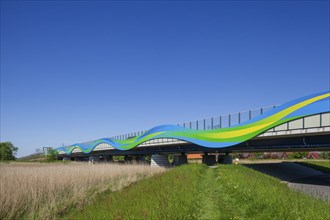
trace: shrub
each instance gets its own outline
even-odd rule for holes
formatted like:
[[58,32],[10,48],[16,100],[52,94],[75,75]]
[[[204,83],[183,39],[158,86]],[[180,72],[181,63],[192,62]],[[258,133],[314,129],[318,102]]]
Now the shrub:
[[321,156],[322,159],[330,159],[330,151],[325,151],[327,152],[321,152],[320,156]]
[[299,159],[306,158],[307,154],[307,152],[296,152],[292,154],[293,158]]

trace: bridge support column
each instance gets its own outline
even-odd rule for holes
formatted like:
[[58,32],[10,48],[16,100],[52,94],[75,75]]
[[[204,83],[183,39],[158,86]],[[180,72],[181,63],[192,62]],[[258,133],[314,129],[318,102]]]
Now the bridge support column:
[[89,163],[95,164],[94,163],[98,162],[98,158],[94,156],[90,156],[89,159]]
[[227,153],[224,155],[219,156],[219,158],[218,162],[222,164],[232,164],[232,156],[228,153]]
[[178,166],[179,165],[187,164],[187,154],[186,156],[183,152],[181,155],[174,155],[174,165]]
[[72,159],[69,157],[63,157],[63,161],[70,161]]
[[210,166],[215,165],[216,163],[216,157],[217,156],[213,155],[204,154],[202,157],[202,163],[207,165]]
[[168,160],[168,155],[154,154],[156,155],[152,155],[151,160],[151,167],[170,167],[171,165]]

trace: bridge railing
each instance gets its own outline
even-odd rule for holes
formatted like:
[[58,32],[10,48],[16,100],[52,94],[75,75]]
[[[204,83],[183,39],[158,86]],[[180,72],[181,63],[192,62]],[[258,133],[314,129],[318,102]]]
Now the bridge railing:
[[268,132],[287,131],[300,130],[309,129],[320,128],[329,127],[330,125],[330,113],[323,113],[315,115],[309,116],[308,116],[292,121],[283,124],[275,127],[267,131]]
[[[265,113],[274,108],[276,108],[276,106],[269,106],[267,107],[259,108],[241,112],[233,113],[225,115],[221,115],[214,117],[197,120],[188,122],[180,123],[177,125],[187,128],[199,130],[210,130],[214,129],[230,127],[245,122]],[[138,136],[142,134],[147,131],[137,131],[139,132],[134,132],[121,135],[119,135],[111,137],[112,139],[119,140],[123,140]]]
[[245,122],[265,113],[266,112],[276,107],[277,106],[270,106],[268,107],[260,108],[247,111],[239,112],[225,115],[221,115],[216,117],[207,118],[205,119],[187,122],[178,124],[180,126],[187,128],[201,130],[210,130],[214,129],[230,127]]
[[[323,113],[315,115],[308,116],[285,123],[269,130],[265,132],[258,136],[286,135],[289,134],[311,133],[319,132],[330,131],[330,113]],[[157,145],[175,144],[186,143],[177,139],[167,138],[156,139],[145,142],[137,147],[144,147],[148,146]],[[326,129],[328,130],[321,130]]]

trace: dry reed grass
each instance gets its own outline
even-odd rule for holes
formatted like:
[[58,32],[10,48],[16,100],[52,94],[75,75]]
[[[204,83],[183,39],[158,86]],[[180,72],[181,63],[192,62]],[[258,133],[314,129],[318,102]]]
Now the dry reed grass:
[[23,218],[36,219],[51,219],[55,218],[63,213],[67,210],[74,207],[81,207],[93,199],[96,194],[101,193],[107,190],[115,191],[141,179],[164,171],[166,169],[158,168],[150,168],[150,166],[136,165],[99,164],[73,163],[66,164],[60,163],[53,163],[49,164],[41,163],[16,163],[2,164],[0,165],[0,219],[12,219]]

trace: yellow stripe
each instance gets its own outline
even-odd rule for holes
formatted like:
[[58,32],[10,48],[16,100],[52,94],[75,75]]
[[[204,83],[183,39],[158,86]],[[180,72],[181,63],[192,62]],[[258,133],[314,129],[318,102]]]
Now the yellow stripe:
[[[203,134],[202,135],[203,137],[212,138],[232,138],[245,135],[256,131],[261,130],[274,123],[275,123],[284,117],[297,110],[303,107],[312,103],[328,97],[330,96],[330,93],[326,93],[328,94],[321,95],[304,101],[281,111],[268,118],[266,118],[260,121],[262,124],[260,125],[253,126],[249,128],[240,129],[233,131],[222,132],[221,129],[219,132],[215,133],[207,134],[209,133]],[[271,122],[268,121],[270,120]]]

